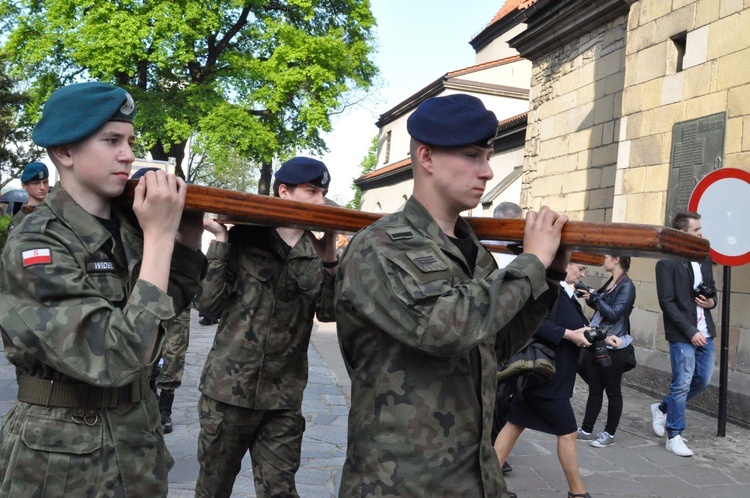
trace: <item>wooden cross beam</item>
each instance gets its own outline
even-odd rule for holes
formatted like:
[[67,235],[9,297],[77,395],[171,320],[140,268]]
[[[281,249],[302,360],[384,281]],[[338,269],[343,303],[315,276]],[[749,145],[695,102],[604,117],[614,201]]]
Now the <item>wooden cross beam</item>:
[[[379,219],[383,215],[344,208],[303,203],[273,197],[197,185],[187,185],[185,210],[192,213],[209,215],[220,221],[233,224],[255,224],[273,226],[285,226],[314,231],[334,230],[342,232],[355,232]],[[621,256],[660,258],[674,258],[698,261],[705,260],[709,254],[709,240],[674,229],[655,225],[569,221],[562,231],[562,242],[573,251],[588,254],[615,254]],[[478,217],[467,217],[466,219],[480,240],[518,242],[523,241],[524,221]],[[129,181],[118,203],[131,207],[136,181]]]

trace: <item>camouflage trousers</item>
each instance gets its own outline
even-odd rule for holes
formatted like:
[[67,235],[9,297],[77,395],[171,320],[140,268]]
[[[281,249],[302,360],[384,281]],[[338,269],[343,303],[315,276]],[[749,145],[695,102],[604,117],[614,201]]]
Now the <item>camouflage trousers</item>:
[[156,387],[160,390],[174,390],[180,387],[184,372],[185,362],[185,357],[189,344],[190,320],[190,309],[187,309],[166,324],[166,335],[161,355],[163,363],[156,379]]
[[201,429],[198,442],[198,458],[200,469],[196,487],[196,498],[207,498],[230,497],[236,477],[240,471],[243,457],[249,451],[251,456],[256,494],[257,498],[274,497],[287,498],[298,497],[294,477],[300,465],[302,439],[306,423],[300,409],[284,410],[258,410],[233,406],[213,399],[205,395],[201,395],[198,406]]

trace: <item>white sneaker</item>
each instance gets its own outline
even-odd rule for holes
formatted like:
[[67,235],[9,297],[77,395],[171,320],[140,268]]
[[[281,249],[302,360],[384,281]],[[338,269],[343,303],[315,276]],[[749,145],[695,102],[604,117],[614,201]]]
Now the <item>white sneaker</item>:
[[605,431],[598,434],[597,439],[591,442],[590,444],[592,447],[601,448],[607,447],[615,444],[614,436]]
[[654,432],[657,436],[662,437],[665,435],[665,431],[666,421],[667,415],[659,410],[659,403],[651,404],[652,423],[652,427]]
[[677,456],[688,457],[693,456],[693,451],[688,448],[685,444],[684,440],[680,435],[676,435],[674,438],[668,439],[665,446],[667,451],[671,452]]

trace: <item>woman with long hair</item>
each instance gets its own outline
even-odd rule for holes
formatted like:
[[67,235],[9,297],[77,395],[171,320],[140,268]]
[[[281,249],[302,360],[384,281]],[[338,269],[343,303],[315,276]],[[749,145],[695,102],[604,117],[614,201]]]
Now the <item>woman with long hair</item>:
[[[630,258],[611,255],[605,255],[603,268],[612,275],[599,290],[581,293],[588,306],[596,310],[590,324],[593,327],[607,328],[605,342],[608,350],[609,358],[596,354],[589,348],[583,351],[584,372],[589,387],[589,391],[584,418],[578,433],[578,439],[591,441],[591,446],[599,448],[615,445],[615,433],[618,427],[623,408],[621,385],[623,373],[634,365],[634,355],[629,317],[632,311],[636,295],[635,286],[627,274],[630,266]],[[605,391],[608,399],[608,409],[606,423],[603,431],[593,436],[594,426],[601,410]]]

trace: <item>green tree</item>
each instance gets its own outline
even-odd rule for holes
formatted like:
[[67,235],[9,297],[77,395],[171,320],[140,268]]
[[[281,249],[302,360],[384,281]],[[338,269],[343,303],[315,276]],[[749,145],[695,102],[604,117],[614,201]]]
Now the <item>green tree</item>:
[[31,98],[25,118],[29,123],[37,120],[43,102],[55,88],[76,81],[94,79],[124,86],[132,93],[139,107],[135,122],[139,137],[154,159],[166,160],[170,155],[182,163],[189,137],[196,133],[206,159],[213,164],[222,164],[223,149],[263,167],[260,184],[270,183],[272,161],[292,156],[297,149],[326,150],[321,134],[331,129],[330,115],[345,108],[355,93],[367,89],[378,72],[369,58],[373,50],[372,30],[376,24],[368,0],[45,0],[0,0],[0,28],[6,36],[2,54],[12,65],[15,75],[28,79]]
[[1,252],[7,239],[8,231],[8,227],[12,220],[11,216],[4,215],[0,215],[0,252]]
[[[360,177],[365,175],[375,169],[377,165],[378,136],[377,135],[372,138],[371,146],[366,155],[362,160],[360,164]],[[354,198],[345,206],[352,209],[361,209],[361,188],[355,183],[352,184],[355,191]]]
[[0,188],[4,187],[10,180],[19,176],[24,165],[38,159],[41,155],[41,150],[29,145],[29,134],[30,128],[22,126],[20,122],[21,111],[28,100],[26,95],[16,90],[16,84],[6,73],[6,64],[0,62]]
[[244,192],[249,192],[257,189],[259,172],[257,165],[238,155],[233,148],[224,148],[215,150],[213,154],[209,154],[204,145],[199,140],[191,146],[194,153],[190,155],[188,181],[198,184]]

